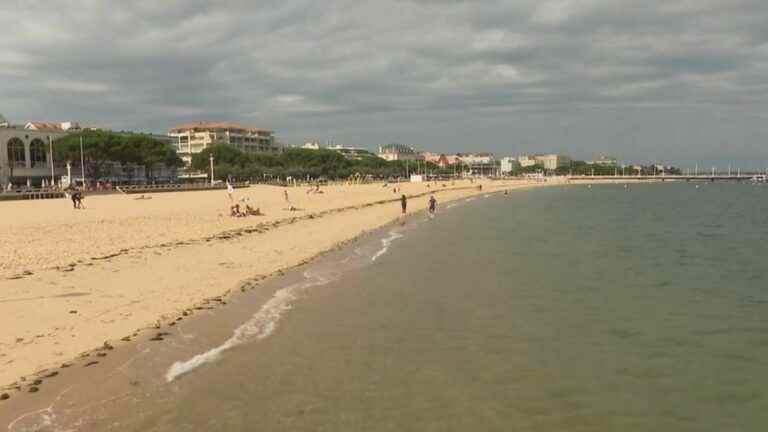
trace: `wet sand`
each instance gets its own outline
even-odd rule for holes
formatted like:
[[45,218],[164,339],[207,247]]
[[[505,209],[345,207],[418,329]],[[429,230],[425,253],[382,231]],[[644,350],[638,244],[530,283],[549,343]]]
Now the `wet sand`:
[[[287,211],[282,188],[260,186],[236,191],[236,199],[246,196],[266,213],[266,217],[232,218],[223,216],[230,202],[223,191],[158,194],[151,200],[135,200],[130,196],[107,196],[87,198],[87,210],[73,211],[64,200],[3,204],[11,222],[2,235],[4,264],[0,288],[0,383],[8,384],[1,391],[11,397],[0,412],[1,425],[22,409],[40,407],[57,394],[54,383],[66,375],[78,376],[120,356],[112,355],[137,339],[151,344],[166,342],[168,330],[178,320],[228,303],[228,293],[298,265],[306,264],[312,258],[370,230],[386,224],[400,216],[399,201],[391,189],[376,185],[327,187],[322,195],[306,194],[303,188],[289,189],[291,203],[303,211]],[[436,192],[441,203],[470,195],[532,185],[520,182],[485,183],[482,193],[467,182],[460,182],[439,192],[422,184],[402,184],[402,192],[410,195],[409,212],[422,211],[429,193]]]

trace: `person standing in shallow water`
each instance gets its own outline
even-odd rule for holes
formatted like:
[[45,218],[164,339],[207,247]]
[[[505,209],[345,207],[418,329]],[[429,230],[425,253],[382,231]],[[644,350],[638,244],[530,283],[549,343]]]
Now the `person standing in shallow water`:
[[402,214],[404,215],[406,214],[407,206],[407,198],[405,194],[402,194],[401,198],[401,202]]
[[428,205],[428,212],[430,217],[434,217],[436,209],[437,204],[437,200],[435,199],[434,195],[432,195],[429,200]]

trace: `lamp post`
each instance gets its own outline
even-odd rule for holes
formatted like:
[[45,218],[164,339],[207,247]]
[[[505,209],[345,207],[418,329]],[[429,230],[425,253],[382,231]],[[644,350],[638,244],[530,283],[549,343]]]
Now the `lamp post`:
[[210,185],[213,186],[214,184],[214,158],[212,152],[209,157],[210,165]]
[[67,186],[69,187],[71,184],[71,165],[70,161],[67,161],[66,165],[67,173],[67,180],[69,184]]
[[48,138],[49,144],[50,159],[51,177],[51,185],[55,184],[54,173],[54,164],[53,153],[51,136],[49,134]]
[[85,192],[86,187],[85,186],[85,178],[84,161],[83,140],[82,134],[80,137],[80,148],[81,170],[81,175],[82,187]]

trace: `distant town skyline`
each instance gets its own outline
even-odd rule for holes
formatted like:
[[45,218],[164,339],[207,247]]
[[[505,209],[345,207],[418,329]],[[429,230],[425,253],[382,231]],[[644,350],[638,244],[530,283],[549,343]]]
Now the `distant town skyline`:
[[768,30],[768,4],[759,0],[543,0],[495,0],[464,2],[456,0],[336,1],[237,1],[213,3],[206,1],[130,2],[73,0],[55,11],[46,2],[11,2],[0,5],[0,24],[9,30],[0,41],[0,112],[15,124],[31,121],[73,121],[115,129],[166,133],[172,126],[193,121],[230,121],[274,130],[279,141],[299,145],[312,138],[373,149],[395,141],[439,153],[490,151],[500,156],[547,152],[562,153],[581,160],[609,154],[623,161],[726,168],[727,164],[749,170],[768,168]]

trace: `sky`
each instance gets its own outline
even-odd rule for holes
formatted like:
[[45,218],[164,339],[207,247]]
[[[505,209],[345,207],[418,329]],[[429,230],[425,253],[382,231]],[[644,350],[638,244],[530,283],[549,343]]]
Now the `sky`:
[[280,141],[299,145],[312,139],[371,148],[391,142],[410,144],[418,149],[445,153],[489,151],[501,156],[538,152],[557,152],[588,160],[605,153],[625,162],[660,162],[684,167],[733,165],[747,170],[768,168],[768,8],[766,0],[379,0],[116,1],[106,0],[1,0],[0,9],[0,112],[14,122],[76,120],[82,124],[122,130],[165,132],[177,123],[206,120],[231,121],[273,130]]

